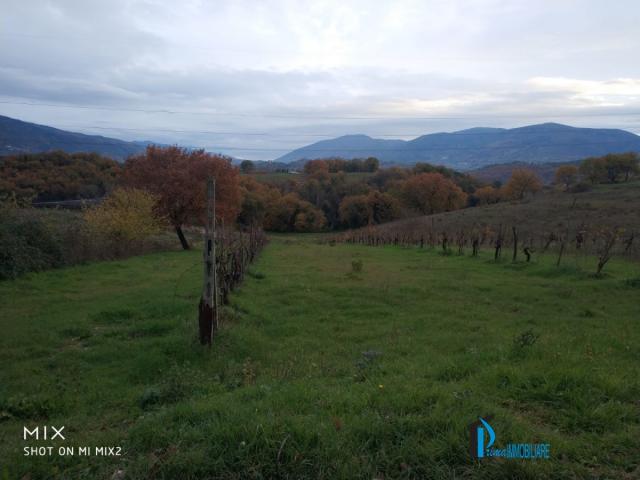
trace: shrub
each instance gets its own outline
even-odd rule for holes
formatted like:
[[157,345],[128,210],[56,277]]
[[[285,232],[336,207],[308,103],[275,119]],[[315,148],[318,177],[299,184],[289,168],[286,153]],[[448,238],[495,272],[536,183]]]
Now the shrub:
[[536,334],[531,328],[517,335],[514,339],[514,347],[522,349],[523,348],[533,346],[539,338],[539,334]]
[[590,191],[592,189],[590,185],[584,182],[580,182],[570,187],[568,190],[571,193],[582,193]]
[[82,213],[90,235],[95,238],[102,237],[113,244],[116,249],[128,251],[133,245],[142,241],[149,236],[160,231],[161,221],[153,212],[158,198],[147,192],[141,190],[120,188],[113,191],[102,204],[88,209]]
[[60,266],[64,264],[63,251],[60,244],[54,237],[53,233],[42,219],[33,215],[24,215],[22,210],[15,209],[0,213],[0,279],[11,279],[28,272],[43,270]]

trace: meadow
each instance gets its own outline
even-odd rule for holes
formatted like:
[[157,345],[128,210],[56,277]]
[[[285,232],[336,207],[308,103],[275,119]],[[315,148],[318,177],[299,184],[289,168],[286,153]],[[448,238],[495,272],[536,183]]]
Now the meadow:
[[[223,323],[210,351],[197,343],[196,315],[202,277],[199,251],[157,253],[123,260],[90,264],[32,274],[0,284],[0,478],[228,478],[484,478],[489,479],[566,478],[638,478],[640,474],[640,329],[640,269],[636,263],[613,259],[600,279],[591,275],[593,259],[571,256],[557,269],[553,257],[535,256],[532,263],[493,262],[490,251],[475,257],[438,254],[437,250],[319,243],[314,235],[274,235],[224,312]],[[550,443],[550,460],[471,459],[468,424],[490,414],[499,446],[511,442]],[[66,440],[40,444],[57,445],[122,446],[121,457],[25,457],[22,447],[39,443],[22,439],[24,425],[65,425]]]

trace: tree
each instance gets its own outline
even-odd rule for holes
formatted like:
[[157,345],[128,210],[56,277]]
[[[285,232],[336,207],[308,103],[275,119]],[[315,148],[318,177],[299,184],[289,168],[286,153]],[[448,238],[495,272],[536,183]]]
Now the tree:
[[367,203],[369,204],[371,223],[378,224],[394,220],[400,217],[400,203],[396,198],[389,194],[376,191],[372,191],[367,196]]
[[573,165],[565,165],[558,167],[555,173],[555,182],[558,184],[564,185],[565,190],[568,190],[572,185],[576,183],[578,176],[579,171],[577,166]]
[[368,184],[383,192],[392,189],[402,181],[409,177],[410,174],[408,170],[400,167],[389,167],[391,168],[380,169],[368,179]]
[[474,195],[477,199],[479,205],[485,205],[492,204],[500,202],[501,196],[500,189],[493,186],[486,186],[477,189],[474,193]]
[[640,173],[640,154],[632,152],[622,154],[618,155],[619,168],[621,173],[624,177],[624,181],[628,181],[632,177]]
[[295,193],[290,193],[279,198],[268,207],[265,217],[265,229],[273,231],[283,232],[296,231],[321,231],[327,222],[322,211],[318,209],[308,202],[303,200]]
[[240,179],[241,204],[241,208],[237,218],[239,224],[246,226],[263,226],[266,213],[269,206],[277,201],[281,196],[280,191],[275,187],[259,182],[249,176],[245,176]]
[[603,157],[604,167],[609,182],[616,183],[620,177],[624,177],[624,181],[628,181],[630,177],[639,172],[638,159],[638,155],[632,152],[620,154],[609,154]]
[[99,205],[89,208],[83,212],[83,217],[90,232],[101,236],[115,242],[118,246],[126,251],[132,243],[138,242],[159,231],[162,223],[160,218],[156,216],[154,209],[157,202],[157,197],[145,191],[136,189],[118,188],[109,194],[107,198]]
[[247,174],[252,173],[255,171],[255,163],[250,160],[243,160],[240,164],[240,170],[243,174]]
[[229,158],[207,153],[202,150],[192,151],[174,146],[168,147],[149,146],[144,154],[131,157],[125,163],[123,174],[123,181],[126,186],[143,189],[155,194],[158,198],[156,209],[161,216],[166,217],[174,228],[184,249],[190,249],[181,227],[190,222],[202,222],[206,204],[206,182],[209,175],[216,179],[216,217],[230,223],[234,221],[240,208],[239,170],[232,166]]
[[355,195],[345,197],[340,204],[339,211],[340,220],[346,227],[353,228],[358,228],[369,224],[372,220],[372,214],[367,195]]
[[579,168],[579,172],[593,184],[595,184],[601,181],[604,181],[606,177],[606,172],[604,163],[601,158],[589,157],[581,162]]
[[311,175],[322,172],[327,173],[329,172],[329,167],[328,163],[324,160],[317,159],[319,160],[311,160],[306,162],[304,166],[304,173]]
[[364,170],[368,172],[374,172],[378,171],[379,167],[379,161],[377,158],[373,157],[368,157],[364,162]]
[[441,173],[423,173],[412,176],[402,184],[402,195],[407,205],[411,208],[423,214],[432,214],[445,211],[455,210],[465,206],[467,199],[467,195],[452,181],[446,178]]
[[526,195],[535,193],[542,188],[542,183],[538,176],[533,171],[526,169],[517,169],[513,171],[510,179],[504,187],[504,191],[507,197],[512,199],[519,200],[523,199]]
[[622,177],[626,182],[632,177],[640,172],[640,161],[637,153],[630,152],[619,154],[609,154],[602,157],[591,157],[582,161],[580,165],[580,173],[586,177],[592,184],[604,182],[615,183]]
[[20,205],[27,205],[34,201],[52,201],[99,198],[104,196],[116,183],[122,167],[116,161],[93,153],[67,153],[62,150],[30,154],[23,154],[5,157],[0,162],[0,198],[15,198]]

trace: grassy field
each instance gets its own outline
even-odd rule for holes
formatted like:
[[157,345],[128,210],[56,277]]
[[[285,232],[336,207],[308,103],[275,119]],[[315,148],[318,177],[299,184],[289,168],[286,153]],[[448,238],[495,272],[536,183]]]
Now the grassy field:
[[[224,324],[210,352],[196,345],[196,311],[201,277],[199,252],[172,252],[51,271],[0,284],[0,478],[414,478],[627,478],[640,478],[640,328],[640,269],[635,264],[612,261],[604,278],[592,278],[580,268],[591,270],[592,259],[568,259],[560,270],[545,256],[530,264],[492,263],[489,251],[476,258],[438,255],[434,250],[316,244],[313,236],[274,236],[226,312]],[[468,424],[491,413],[499,447],[511,441],[551,443],[551,460],[470,459]],[[27,445],[122,446],[121,457],[24,457],[22,448]],[[66,441],[39,442],[22,440],[23,425],[65,425]]]

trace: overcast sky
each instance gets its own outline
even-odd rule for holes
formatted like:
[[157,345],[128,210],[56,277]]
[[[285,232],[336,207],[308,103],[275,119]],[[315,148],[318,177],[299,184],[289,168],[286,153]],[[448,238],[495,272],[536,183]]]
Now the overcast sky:
[[70,130],[128,139],[148,140],[202,147],[243,158],[271,159],[310,142],[343,134],[363,133],[376,137],[408,139],[426,133],[457,130],[474,126],[512,127],[551,121],[578,126],[623,128],[640,134],[640,1],[505,0],[463,1],[311,1],[71,0],[2,0],[0,19],[0,114]]

